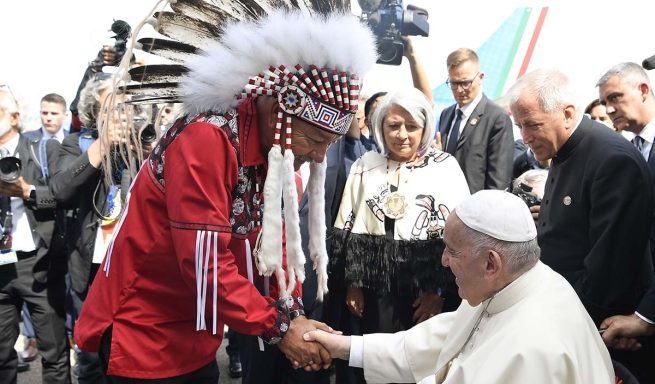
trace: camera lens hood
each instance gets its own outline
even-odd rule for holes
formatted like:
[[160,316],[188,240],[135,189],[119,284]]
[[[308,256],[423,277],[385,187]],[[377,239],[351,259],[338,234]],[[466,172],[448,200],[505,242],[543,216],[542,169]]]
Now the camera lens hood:
[[19,179],[21,173],[22,165],[21,159],[12,156],[8,156],[0,159],[0,180],[9,183],[13,183]]

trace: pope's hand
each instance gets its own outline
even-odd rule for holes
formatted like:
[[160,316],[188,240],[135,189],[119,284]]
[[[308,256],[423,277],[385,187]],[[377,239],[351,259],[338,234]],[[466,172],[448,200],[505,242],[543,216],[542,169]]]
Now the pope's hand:
[[350,353],[350,336],[344,336],[337,333],[328,333],[321,330],[317,330],[306,333],[304,336],[304,340],[312,342],[318,342],[328,351],[332,358],[337,358],[348,361]]

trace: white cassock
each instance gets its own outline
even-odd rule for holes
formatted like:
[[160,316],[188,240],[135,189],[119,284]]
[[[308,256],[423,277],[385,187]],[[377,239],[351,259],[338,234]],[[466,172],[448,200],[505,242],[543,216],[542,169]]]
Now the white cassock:
[[614,384],[614,374],[609,354],[596,328],[573,289],[565,279],[539,261],[535,266],[490,299],[473,308],[464,300],[457,311],[436,316],[406,331],[393,334],[371,334],[352,340],[351,365],[361,358],[367,383],[420,383],[477,384],[492,383],[551,384],[556,383],[577,384]]

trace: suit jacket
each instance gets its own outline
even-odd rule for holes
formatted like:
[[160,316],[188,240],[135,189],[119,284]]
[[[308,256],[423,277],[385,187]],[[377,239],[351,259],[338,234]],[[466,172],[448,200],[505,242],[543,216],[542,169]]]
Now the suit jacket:
[[[646,293],[636,311],[650,320],[655,320],[655,280],[652,286]],[[650,234],[649,245],[651,258],[655,266],[655,209],[653,212],[653,217]],[[647,164],[653,186],[655,189],[655,152],[653,149],[655,145],[652,145]],[[654,199],[655,197],[655,191],[654,193]]]
[[[43,136],[42,128],[38,128],[40,129],[25,132],[22,134],[27,138],[31,140],[40,140]],[[69,135],[69,130],[68,130],[61,128],[62,129],[63,129],[64,134],[64,138]]]
[[365,378],[368,383],[406,382],[435,383],[435,374],[438,383],[451,384],[496,383],[512,384],[525,383],[537,384],[556,383],[582,384],[591,383],[614,383],[611,360],[607,350],[594,325],[570,285],[558,274],[539,261],[535,266],[492,297],[473,308],[464,300],[457,311],[439,314],[405,331],[392,334],[373,334],[363,336],[363,365]]
[[69,265],[69,272],[71,276],[72,288],[84,298],[95,273],[92,264],[96,236],[100,221],[100,217],[96,212],[96,207],[101,213],[105,210],[108,190],[103,181],[103,176],[101,170],[93,167],[89,162],[88,153],[82,153],[79,146],[79,132],[67,136],[62,143],[60,153],[57,162],[56,170],[51,179],[51,186],[54,197],[61,203],[73,209],[73,216],[70,220],[68,227]]
[[[471,194],[483,189],[506,189],[510,184],[512,176],[514,145],[512,123],[510,119],[503,109],[483,95],[481,100],[469,117],[463,131],[459,136],[455,157],[460,165],[467,181]],[[455,115],[456,103],[444,110],[441,114],[439,126],[442,143],[446,143]]]
[[[22,166],[21,175],[27,183],[35,186],[35,199],[30,198],[23,201],[27,218],[33,233],[37,234],[37,260],[33,269],[34,279],[44,284],[52,273],[62,274],[65,270],[65,255],[61,236],[62,230],[56,227],[56,202],[50,190],[47,179],[42,174],[39,155],[39,140],[31,140],[21,135],[17,149],[18,156],[21,160]],[[46,156],[48,163],[48,169],[51,174],[55,168],[56,159],[59,149],[59,143],[55,140],[51,140],[46,143]]]

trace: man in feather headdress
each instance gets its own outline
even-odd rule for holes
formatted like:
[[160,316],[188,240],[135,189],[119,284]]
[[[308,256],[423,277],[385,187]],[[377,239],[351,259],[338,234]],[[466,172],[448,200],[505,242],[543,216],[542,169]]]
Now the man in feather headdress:
[[[376,58],[372,34],[354,16],[341,13],[307,15],[313,12],[261,9],[266,16],[248,22],[233,22],[237,13],[233,8],[224,19],[233,20],[220,26],[219,43],[201,44],[203,54],[184,63],[188,69],[177,90],[188,114],[176,122],[162,138],[132,184],[128,202],[102,266],[93,283],[76,326],[76,340],[81,349],[99,352],[111,382],[132,382],[136,379],[172,379],[166,382],[217,383],[218,371],[215,355],[222,338],[224,323],[237,332],[260,337],[255,343],[261,356],[252,353],[243,370],[267,370],[278,365],[282,353],[308,370],[328,367],[331,358],[319,344],[303,342],[302,335],[311,328],[330,329],[323,324],[305,318],[300,298],[305,262],[300,240],[294,170],[309,160],[311,172],[308,188],[311,216],[310,254],[318,275],[320,299],[327,291],[324,203],[325,152],[330,144],[340,138],[350,128],[358,104],[359,76],[372,66]],[[179,0],[172,5],[174,19],[187,18],[184,5],[197,6],[200,2]],[[274,368],[270,375],[255,382],[285,383],[285,371]],[[219,5],[215,13],[243,4]],[[166,24],[166,14],[160,14],[160,23]]]

